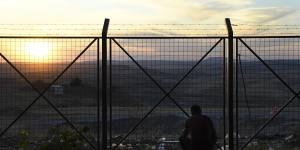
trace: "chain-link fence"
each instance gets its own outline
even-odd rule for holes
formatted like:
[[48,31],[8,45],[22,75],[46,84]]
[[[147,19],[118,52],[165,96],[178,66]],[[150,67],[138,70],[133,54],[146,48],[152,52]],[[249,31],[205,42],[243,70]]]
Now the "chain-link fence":
[[[179,149],[178,139],[184,128],[185,121],[190,115],[189,109],[192,104],[200,104],[204,114],[212,119],[217,131],[218,140],[216,148],[226,147],[240,149],[290,149],[299,147],[299,125],[298,104],[299,90],[297,77],[299,73],[299,28],[295,25],[265,25],[233,24],[233,36],[227,36],[226,26],[222,24],[168,24],[112,25],[106,34],[101,33],[100,25],[85,25],[1,25],[0,30],[0,148],[2,149],[50,147],[58,149],[70,144],[73,149]],[[235,145],[230,145],[233,140]]]

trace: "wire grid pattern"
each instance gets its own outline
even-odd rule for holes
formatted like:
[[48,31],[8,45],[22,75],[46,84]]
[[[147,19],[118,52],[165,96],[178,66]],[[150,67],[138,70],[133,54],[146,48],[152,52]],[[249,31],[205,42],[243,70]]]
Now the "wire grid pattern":
[[[241,41],[238,41],[238,54],[240,54],[240,62],[238,70],[238,92],[239,96],[238,113],[238,131],[241,139],[246,139],[254,133],[260,126],[279,110],[279,108],[294,95],[282,82],[269,71],[267,67],[250,52]],[[243,38],[242,40],[262,59],[297,93],[300,89],[299,78],[298,79],[300,63],[299,59],[300,53],[300,38]],[[296,135],[299,128],[300,119],[299,116],[299,102],[297,98],[280,113],[254,140],[268,145],[274,148],[282,146],[285,143],[292,142],[285,139],[287,137],[291,135]]]
[[[164,97],[164,92],[157,87],[150,79],[126,54],[114,41],[112,41],[111,58],[111,96],[111,116],[112,144],[116,144],[145,116],[148,111]],[[214,38],[176,39],[120,39],[115,39],[137,63],[142,66],[165,91],[169,92],[173,87],[219,40]],[[210,117],[213,121],[217,130],[220,141],[224,138],[223,131],[223,97],[223,42],[221,41],[189,75],[169,95],[189,114],[191,104],[198,104],[202,106],[204,114]],[[173,102],[168,96],[163,101],[123,142],[128,144],[145,143],[150,144],[157,143],[160,139],[165,138],[166,140],[177,141],[184,128],[184,123],[187,117]]]
[[[41,92],[83,51],[94,39],[86,38],[66,39],[68,38],[45,38],[41,39],[33,38],[0,38],[0,49],[2,54]],[[80,131],[84,127],[89,127],[89,132],[83,133],[94,145],[97,138],[97,58],[97,46],[95,41],[79,58],[47,91],[44,96],[52,102]],[[22,130],[29,132],[29,138],[35,144],[39,144],[52,139],[50,130],[54,129],[65,128],[72,130],[65,120],[41,97],[5,134],[1,138],[1,148],[7,147],[16,146],[17,138]],[[0,58],[0,101],[0,109],[1,113],[0,120],[0,130],[1,132],[39,95],[4,59]],[[91,148],[87,145],[87,149]]]

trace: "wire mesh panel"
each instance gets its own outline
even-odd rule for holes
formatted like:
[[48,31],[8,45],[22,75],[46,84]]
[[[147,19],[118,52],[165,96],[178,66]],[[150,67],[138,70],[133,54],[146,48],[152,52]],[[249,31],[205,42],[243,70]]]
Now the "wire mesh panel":
[[0,51],[1,55],[0,62],[0,130],[1,134],[0,141],[0,149],[13,149],[28,143],[28,148],[40,147],[41,146],[45,147],[59,148],[59,146],[68,145],[72,142],[76,143],[74,147],[78,148],[91,149],[96,148],[97,138],[97,115],[98,109],[97,68],[97,39],[91,38],[0,38]]
[[145,149],[146,147],[158,149],[163,141],[173,141],[173,150],[180,145],[176,143],[184,128],[184,122],[188,118],[191,105],[198,104],[202,107],[203,113],[212,119],[216,128],[220,144],[224,136],[224,129],[223,104],[224,100],[223,77],[223,51],[224,47],[222,38],[145,38],[138,39],[132,38],[116,38],[111,40],[110,67],[110,89],[111,95],[110,99],[111,113],[110,119],[111,141],[112,146],[120,145],[124,147],[131,147]]
[[[246,148],[251,149],[266,149],[270,148],[277,149],[293,149],[299,146],[298,135],[299,137],[299,99],[294,96],[300,91],[299,77],[298,79],[300,63],[299,59],[300,53],[300,38],[283,38],[275,37],[273,38],[246,38],[238,39],[238,53],[239,57],[237,57],[238,71],[238,107],[238,128],[240,145],[243,146],[250,138],[252,136],[257,134]],[[266,123],[278,113],[280,113],[268,124]],[[256,132],[262,129],[263,129],[261,132]],[[267,125],[264,129],[263,125]],[[287,105],[287,107],[282,106]]]

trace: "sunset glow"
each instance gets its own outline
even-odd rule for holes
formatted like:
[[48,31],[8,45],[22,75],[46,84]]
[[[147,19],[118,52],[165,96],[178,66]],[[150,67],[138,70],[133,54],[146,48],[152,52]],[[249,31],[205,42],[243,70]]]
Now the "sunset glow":
[[29,60],[35,62],[47,61],[46,60],[49,54],[49,50],[51,47],[52,46],[48,43],[44,42],[30,42],[32,43],[27,43],[25,46],[26,55],[27,55]]

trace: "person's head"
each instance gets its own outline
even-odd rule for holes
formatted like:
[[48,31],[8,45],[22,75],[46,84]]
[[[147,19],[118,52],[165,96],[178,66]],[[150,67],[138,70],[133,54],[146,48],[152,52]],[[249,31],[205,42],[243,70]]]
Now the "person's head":
[[195,104],[191,106],[191,114],[194,115],[198,115],[202,113],[201,107],[199,105]]

